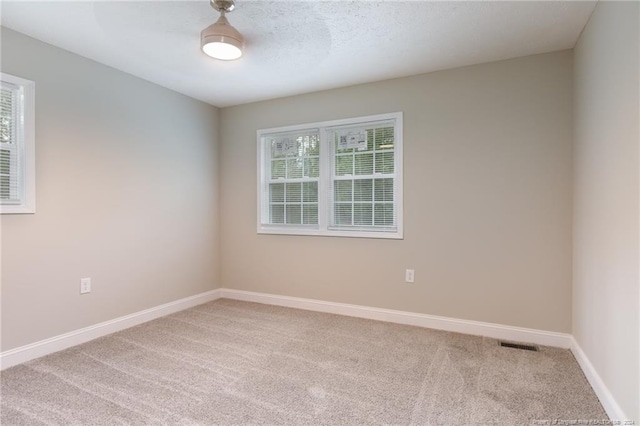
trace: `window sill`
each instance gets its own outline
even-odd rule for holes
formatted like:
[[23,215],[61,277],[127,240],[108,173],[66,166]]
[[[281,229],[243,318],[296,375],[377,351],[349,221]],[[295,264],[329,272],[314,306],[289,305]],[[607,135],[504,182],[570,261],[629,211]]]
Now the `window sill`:
[[387,239],[403,240],[403,232],[398,230],[390,231],[360,231],[338,230],[321,230],[314,227],[312,228],[287,228],[259,226],[257,232],[257,234],[282,235],[315,236],[332,237],[364,238]]
[[25,205],[0,205],[0,214],[35,214],[35,206]]

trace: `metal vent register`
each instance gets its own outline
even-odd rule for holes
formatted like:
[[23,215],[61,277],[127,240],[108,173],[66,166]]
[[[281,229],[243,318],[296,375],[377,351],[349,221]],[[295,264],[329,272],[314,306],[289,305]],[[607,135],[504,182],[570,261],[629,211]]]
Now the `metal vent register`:
[[500,341],[500,346],[510,348],[525,350],[532,351],[538,351],[538,347],[530,345],[514,343],[508,342]]

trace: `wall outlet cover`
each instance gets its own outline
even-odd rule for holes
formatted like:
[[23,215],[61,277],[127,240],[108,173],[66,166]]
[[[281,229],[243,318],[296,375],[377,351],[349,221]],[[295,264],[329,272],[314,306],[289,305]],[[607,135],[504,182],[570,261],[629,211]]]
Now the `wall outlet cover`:
[[408,283],[414,283],[415,277],[415,271],[412,269],[407,269],[405,272],[405,282]]
[[80,288],[80,294],[84,294],[92,292],[91,291],[91,278],[83,278],[81,279]]

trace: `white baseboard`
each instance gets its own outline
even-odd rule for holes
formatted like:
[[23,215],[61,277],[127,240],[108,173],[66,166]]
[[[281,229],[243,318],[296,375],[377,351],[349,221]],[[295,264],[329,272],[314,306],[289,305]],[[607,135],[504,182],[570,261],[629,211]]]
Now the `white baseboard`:
[[582,349],[577,342],[574,337],[571,337],[571,351],[579,364],[591,386],[594,390],[599,400],[611,420],[618,420],[622,421],[630,419],[625,414],[607,387]]
[[466,320],[409,312],[309,299],[230,289],[220,289],[222,298],[232,299],[316,311],[416,326],[461,333],[488,337],[505,340],[556,347],[567,349],[571,347],[571,335],[562,333],[539,330]]
[[210,291],[175,301],[37,342],[0,353],[0,370],[80,344],[170,314],[221,298],[232,299],[356,317],[488,337],[498,339],[570,349],[610,418],[616,420],[628,419],[598,374],[586,355],[572,336],[568,334],[431,315],[325,301],[222,288]]
[[221,293],[220,289],[216,289],[154,307],[138,312],[77,330],[40,341],[0,353],[0,370],[80,344],[148,321],[220,298]]

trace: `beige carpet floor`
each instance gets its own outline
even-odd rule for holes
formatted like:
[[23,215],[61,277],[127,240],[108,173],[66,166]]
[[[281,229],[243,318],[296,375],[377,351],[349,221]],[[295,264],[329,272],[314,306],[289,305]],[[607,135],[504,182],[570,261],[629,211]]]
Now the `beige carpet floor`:
[[508,425],[549,424],[554,420],[606,419],[606,415],[569,350],[541,347],[539,353],[500,347],[497,340],[394,324],[229,300],[219,300],[162,318],[1,372],[1,425],[45,424],[72,425],[195,425],[258,425],[365,425],[389,424],[400,425]]

